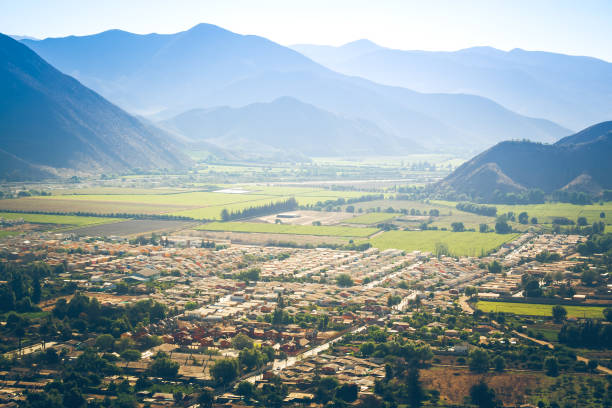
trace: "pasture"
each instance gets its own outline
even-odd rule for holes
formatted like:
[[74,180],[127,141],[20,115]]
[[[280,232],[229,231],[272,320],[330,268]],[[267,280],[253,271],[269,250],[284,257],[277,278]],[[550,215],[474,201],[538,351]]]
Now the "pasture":
[[195,228],[199,230],[212,231],[247,232],[256,233],[286,234],[303,235],[349,237],[365,238],[377,232],[377,228],[359,228],[340,226],[318,226],[278,224],[239,222],[214,222],[201,225]]
[[[503,302],[478,301],[475,306],[484,312],[496,312],[511,313],[519,315],[536,316],[544,316],[548,317],[552,316],[552,309],[554,305],[540,304],[530,304]],[[582,318],[603,318],[603,313],[604,307],[590,306],[567,306],[563,306],[567,311],[567,317]]]
[[516,238],[519,234],[504,234],[469,232],[457,232],[434,230],[429,230],[425,231],[389,231],[376,235],[370,239],[372,246],[383,250],[392,248],[410,251],[416,250],[426,252],[434,252],[438,242],[447,245],[450,253],[457,256],[479,256],[486,254],[502,245],[504,243],[512,240]]

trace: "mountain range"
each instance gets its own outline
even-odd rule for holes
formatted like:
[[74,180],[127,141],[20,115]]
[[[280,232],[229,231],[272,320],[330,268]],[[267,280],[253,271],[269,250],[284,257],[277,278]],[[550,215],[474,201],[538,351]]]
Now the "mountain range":
[[[381,85],[366,79],[344,75],[333,71],[290,49],[258,36],[240,35],[213,25],[200,24],[187,31],[174,34],[157,34],[139,35],[117,30],[113,30],[90,36],[21,41],[63,72],[74,77],[115,103],[133,113],[168,119],[186,111],[224,106],[237,108],[256,103],[269,103],[287,96],[349,120],[372,123],[372,138],[377,138],[381,130],[391,140],[404,139],[418,151],[422,148],[432,151],[475,152],[506,139],[527,138],[538,141],[551,142],[572,132],[550,121],[520,115],[484,97],[464,94],[425,94],[394,86]],[[219,138],[218,134],[207,138]]]
[[291,153],[295,157],[337,156],[348,155],[362,156],[367,155],[386,155],[406,153],[421,149],[409,141],[388,134],[374,124],[365,120],[351,119],[342,117],[290,97],[283,97],[268,103],[255,103],[240,108],[224,107],[191,110],[164,121],[158,123],[159,126],[179,136],[187,137],[190,143],[204,141],[231,151],[242,153],[257,153],[262,157],[272,154],[283,152]]
[[458,194],[464,194],[473,198],[490,199],[497,190],[503,193],[518,193],[536,189],[549,193],[560,190],[586,192],[594,195],[598,194],[604,189],[612,189],[612,163],[609,159],[612,154],[612,121],[607,121],[587,128],[573,135],[566,137],[551,145],[536,143],[528,141],[505,141],[487,150],[460,166],[437,186],[438,190]]
[[154,127],[143,123],[111,103],[73,78],[62,73],[47,63],[29,48],[7,36],[0,34],[0,148],[0,177],[7,180],[16,180],[88,173],[100,173],[106,171],[125,171],[133,169],[177,169],[189,164],[189,160],[170,144],[166,133]]
[[331,69],[344,74],[362,77],[386,85],[403,87],[426,93],[466,93],[490,98],[511,110],[523,115],[548,119],[570,129],[580,129],[595,123],[607,120],[612,116],[612,64],[595,58],[516,49],[507,52],[489,47],[475,47],[452,52],[408,51],[385,48],[366,40],[360,40],[339,47],[308,45],[296,45],[292,48]]

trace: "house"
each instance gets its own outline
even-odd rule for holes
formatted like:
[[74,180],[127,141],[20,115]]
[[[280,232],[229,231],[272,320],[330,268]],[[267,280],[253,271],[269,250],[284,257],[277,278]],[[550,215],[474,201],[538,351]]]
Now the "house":
[[143,268],[138,270],[139,271],[134,271],[130,276],[130,278],[132,278],[136,280],[144,280],[149,281],[158,279],[160,276],[160,272],[154,269],[147,267]]

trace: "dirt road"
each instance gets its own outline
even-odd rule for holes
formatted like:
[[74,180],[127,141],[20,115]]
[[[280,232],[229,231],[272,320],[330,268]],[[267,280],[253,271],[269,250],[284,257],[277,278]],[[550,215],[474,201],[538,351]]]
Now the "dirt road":
[[[540,345],[548,347],[550,349],[554,349],[554,345],[552,343],[542,340],[535,339],[517,331],[512,332],[518,336],[536,343]],[[606,367],[598,365],[597,370],[603,373],[608,375],[612,375],[612,370]],[[577,354],[576,359],[579,361],[581,361],[588,365],[589,359],[585,357],[579,356]]]

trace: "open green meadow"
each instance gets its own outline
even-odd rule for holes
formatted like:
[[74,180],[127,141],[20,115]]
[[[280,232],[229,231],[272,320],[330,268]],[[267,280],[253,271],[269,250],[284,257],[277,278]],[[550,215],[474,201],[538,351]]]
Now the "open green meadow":
[[434,252],[437,243],[442,243],[447,245],[450,253],[459,256],[479,256],[486,254],[495,249],[503,244],[516,238],[519,234],[504,234],[469,232],[457,232],[434,230],[428,230],[426,231],[389,231],[376,235],[370,239],[372,246],[381,249],[389,249],[391,248],[409,251],[419,250],[425,252]]
[[386,222],[398,217],[398,214],[386,213],[369,213],[361,215],[342,221],[345,223],[352,224],[359,224],[368,225]]
[[301,235],[327,236],[346,237],[352,237],[365,238],[375,233],[379,230],[375,228],[357,228],[341,226],[309,226],[299,225],[277,224],[238,222],[214,222],[198,226],[196,229],[210,231],[220,231],[239,232],[262,233],[288,234]]
[[[538,316],[552,316],[552,309],[554,305],[540,304],[506,303],[502,302],[478,301],[476,307],[484,312],[496,312],[511,313],[519,315]],[[577,318],[603,318],[603,313],[604,307],[590,306],[567,306],[563,306],[567,311],[567,316]]]

